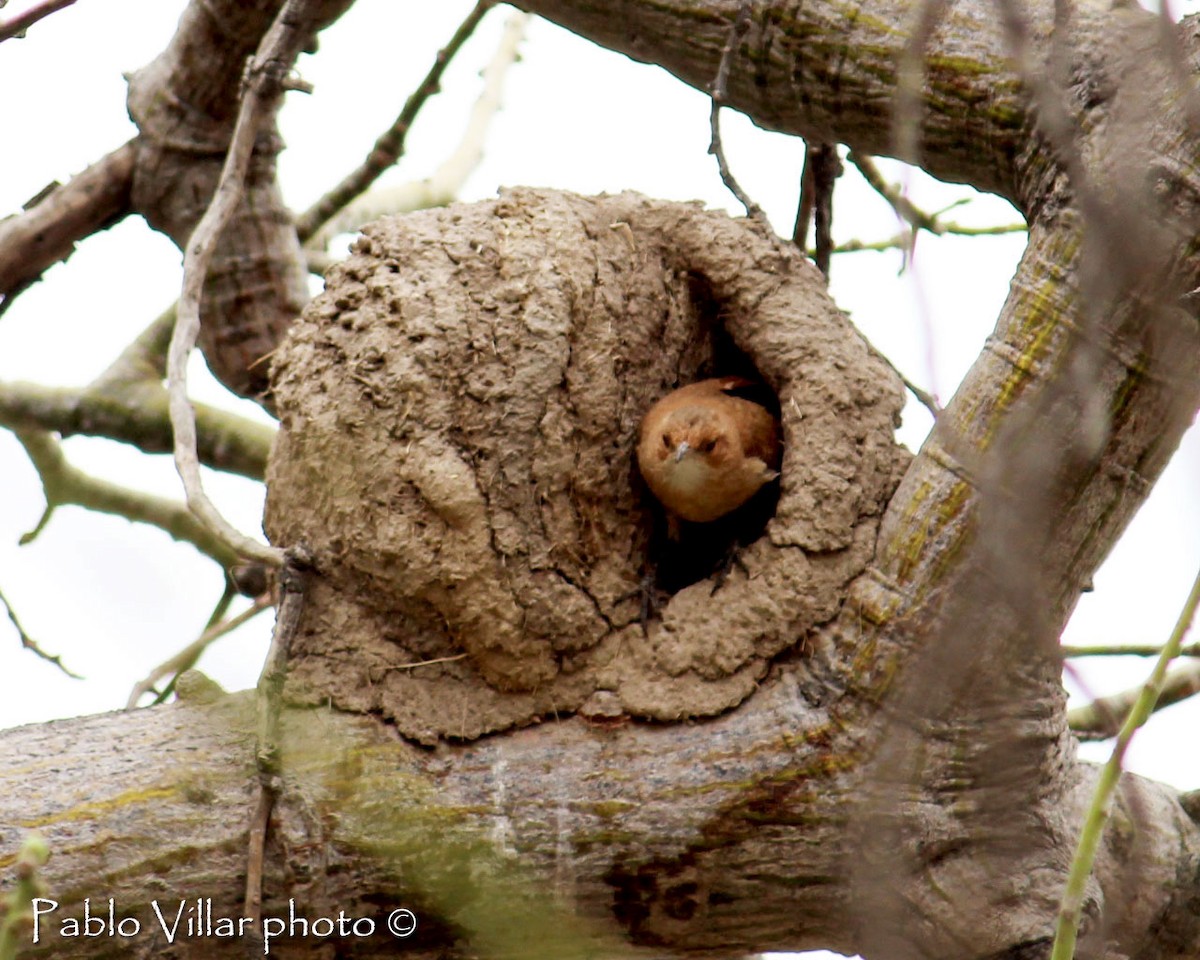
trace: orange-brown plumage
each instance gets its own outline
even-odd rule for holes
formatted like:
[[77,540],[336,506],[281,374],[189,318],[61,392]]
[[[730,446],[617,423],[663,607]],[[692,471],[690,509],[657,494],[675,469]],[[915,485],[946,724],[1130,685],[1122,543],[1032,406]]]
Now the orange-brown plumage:
[[637,454],[639,468],[652,492],[672,517],[699,523],[711,522],[740,507],[764,485],[778,476],[780,445],[778,420],[764,407],[733,393],[754,385],[738,376],[704,380],[679,388],[657,402],[646,414],[641,424]]

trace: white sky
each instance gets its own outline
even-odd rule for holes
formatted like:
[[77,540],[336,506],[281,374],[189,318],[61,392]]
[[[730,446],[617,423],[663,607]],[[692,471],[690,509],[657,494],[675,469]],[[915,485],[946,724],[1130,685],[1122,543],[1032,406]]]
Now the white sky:
[[[74,682],[20,648],[14,630],[0,617],[0,727],[120,708],[133,684],[198,633],[221,591],[220,577],[209,562],[159,532],[69,507],[61,510],[34,544],[18,548],[17,538],[36,524],[43,505],[39,481],[12,435],[0,430],[0,586],[35,639],[88,679]],[[708,100],[658,69],[635,64],[542,22],[532,24],[480,164],[462,199],[489,198],[500,184],[552,186],[584,193],[633,189],[662,198],[697,199],[739,213],[708,153]],[[181,0],[81,1],[0,48],[0,115],[7,138],[0,181],[0,217],[14,211],[52,179],[64,180],[135,133],[125,114],[122,72],[137,69],[164,48],[183,6]],[[424,4],[361,0],[300,67],[315,89],[313,96],[291,95],[281,120],[288,145],[279,165],[288,202],[301,210],[363,158],[472,4],[469,0]],[[1024,242],[1021,236],[970,240],[921,236],[914,269],[899,276],[899,253],[860,253],[834,259],[832,293],[868,337],[913,379],[949,397],[991,330]],[[180,255],[173,245],[133,219],[84,244],[68,263],[54,268],[0,319],[0,378],[76,387],[92,378],[177,295]],[[1081,603],[1064,639],[1073,643],[1162,643],[1170,630],[1200,561],[1200,439],[1195,428]],[[429,104],[410,135],[407,155],[389,182],[428,177],[456,143],[507,11],[493,11],[447,75],[444,94]],[[800,141],[764,132],[727,110],[722,124],[733,171],[782,233],[790,233],[802,158]],[[1128,766],[1183,788],[1200,787],[1200,753],[1178,747],[1200,718],[1195,701],[1162,712],[1136,738]],[[136,487],[176,496],[179,486],[168,457],[147,457],[117,443],[75,437],[64,446],[75,465]],[[265,647],[269,614],[217,644],[199,666],[230,690],[253,685]],[[897,229],[891,210],[849,171],[834,198],[836,238],[883,239]],[[261,491],[254,483],[209,474],[209,488],[229,517],[245,530],[260,532]],[[1124,658],[1080,664],[1093,693],[1122,690],[1146,676],[1152,660]],[[880,162],[892,180],[906,175],[912,199],[931,211],[972,193]],[[1009,223],[1019,218],[1005,202],[979,196],[950,217],[971,224]],[[923,408],[910,401],[901,438],[915,450],[931,423]],[[230,404],[196,362],[192,379],[199,399]],[[1084,754],[1101,759],[1108,749],[1092,745]]]

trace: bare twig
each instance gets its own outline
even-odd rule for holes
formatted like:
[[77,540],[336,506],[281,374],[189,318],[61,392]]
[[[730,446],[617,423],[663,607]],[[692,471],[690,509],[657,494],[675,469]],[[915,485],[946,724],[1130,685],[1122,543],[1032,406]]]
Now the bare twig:
[[948,211],[967,202],[964,198],[939,211],[927,213],[911,202],[898,187],[887,182],[869,155],[851,151],[848,156],[849,161],[858,169],[868,184],[890,205],[897,216],[912,228],[888,240],[870,244],[853,241],[836,248],[834,252],[848,252],[864,250],[900,249],[909,255],[915,243],[917,231],[923,230],[938,236],[949,234],[968,236],[982,236],[1024,232],[1027,228],[1024,223],[986,227],[966,227],[953,222],[943,222],[941,218]]
[[43,2],[32,7],[20,14],[0,23],[0,42],[18,36],[23,36],[26,30],[35,23],[55,12],[73,4],[76,0],[43,0]]
[[58,506],[77,505],[96,512],[106,513],[159,528],[178,541],[189,543],[225,568],[237,560],[237,554],[206,530],[188,510],[185,504],[119,485],[88,475],[68,463],[57,440],[49,433],[41,431],[16,431],[15,435],[24,447],[40,478],[46,501],[46,508],[36,527],[19,540],[26,545],[38,536]]
[[[938,222],[937,230],[933,231],[939,235],[952,235],[978,237],[985,236],[996,236],[1027,232],[1028,227],[1023,223],[1017,223],[978,227],[962,225],[955,222]],[[867,251],[880,252],[893,249],[904,251],[910,250],[912,239],[912,231],[906,231],[885,240],[877,241],[864,241],[853,239],[840,244],[833,249],[832,253],[837,254]]]
[[278,566],[283,562],[283,551],[265,545],[242,534],[224,519],[204,492],[196,452],[196,430],[194,414],[187,394],[187,362],[200,330],[200,300],[207,271],[221,233],[239,203],[256,136],[264,120],[274,114],[282,98],[286,73],[309,39],[309,32],[301,27],[307,22],[304,0],[288,0],[247,65],[245,87],[235,127],[214,197],[194,230],[185,248],[183,288],[178,307],[178,317],[169,350],[167,366],[170,416],[175,438],[174,459],[185,489],[188,505],[209,531],[230,545],[241,556]]
[[[1098,656],[1137,656],[1148,657],[1161,655],[1161,647],[1135,644],[1114,644],[1110,645],[1081,646],[1064,645],[1059,648],[1063,658],[1078,658]],[[1200,643],[1193,643],[1182,647],[1178,652],[1178,657],[1200,657]]]
[[438,51],[433,65],[417,89],[411,94],[394,122],[377,140],[366,160],[297,219],[296,230],[303,244],[328,220],[362,192],[403,155],[407,133],[425,103],[440,90],[440,80],[446,68],[494,4],[494,0],[479,0],[444,48]]
[[740,186],[734,177],[725,156],[721,139],[719,121],[720,110],[726,99],[728,79],[735,51],[750,27],[752,6],[749,0],[743,0],[730,27],[720,60],[716,77],[712,86],[710,120],[711,139],[709,153],[716,157],[723,182],[745,208],[748,216],[770,226],[765,213]]
[[245,895],[245,915],[252,918],[255,929],[260,929],[263,872],[266,836],[271,811],[279,790],[279,720],[282,704],[282,692],[287,672],[291,644],[299,624],[303,607],[307,576],[313,559],[305,547],[299,546],[286,549],[279,577],[279,604],[271,643],[257,685],[257,702],[258,722],[256,756],[258,795],[249,830],[249,843]]
[[265,595],[254,600],[250,607],[233,617],[210,626],[197,638],[151,671],[149,675],[135,685],[126,703],[126,709],[133,709],[145,693],[154,691],[157,683],[166,676],[174,677],[193,667],[200,657],[211,644],[244,624],[273,605],[272,599]]
[[42,659],[54,665],[66,675],[74,679],[84,679],[81,675],[75,673],[65,666],[60,655],[51,655],[44,651],[40,646],[26,631],[20,622],[13,608],[1,590],[0,593],[0,602],[4,607],[8,617],[16,630],[21,643],[22,647]]
[[901,380],[905,386],[922,405],[926,407],[935,419],[940,415],[942,409],[936,397],[910,381],[886,355],[867,340],[867,345],[873,354],[886,363]]
[[[1098,699],[1068,711],[1068,722],[1071,728],[1083,740],[1104,740],[1115,736],[1137,700],[1143,688],[1137,687]],[[1161,694],[1154,707],[1155,712],[1180,702],[1200,693],[1200,664],[1193,661],[1181,665],[1169,672],[1163,682]]]
[[[1170,662],[1177,654],[1200,605],[1200,573],[1198,573],[1170,637],[1164,646],[1150,676],[1139,690],[1128,709],[1118,712],[1124,720],[1109,760],[1102,771],[1082,828],[1060,906],[1051,960],[1071,960],[1075,954],[1075,947],[1087,880],[1091,873],[1095,855],[1111,812],[1113,797],[1121,776],[1123,759],[1134,734],[1147,720],[1162,696]],[[1197,670],[1193,663],[1189,672],[1196,674]]]
[[[514,13],[508,18],[499,44],[491,60],[483,72],[483,88],[473,107],[461,139],[453,152],[428,179],[406,182],[394,187],[372,190],[350,203],[305,241],[309,271],[323,274],[333,259],[318,255],[337,234],[356,230],[366,223],[386,214],[402,213],[448,204],[456,198],[467,178],[481,161],[488,125],[499,109],[501,91],[507,70],[518,58],[518,51],[529,16],[522,13]],[[315,214],[315,206],[301,217],[302,223]]]
[[924,229],[936,233],[940,232],[936,216],[927,214],[918,208],[904,196],[901,190],[886,181],[870,156],[852,150],[848,155],[848,160],[856,167],[867,182],[893,209],[897,215],[914,229]]

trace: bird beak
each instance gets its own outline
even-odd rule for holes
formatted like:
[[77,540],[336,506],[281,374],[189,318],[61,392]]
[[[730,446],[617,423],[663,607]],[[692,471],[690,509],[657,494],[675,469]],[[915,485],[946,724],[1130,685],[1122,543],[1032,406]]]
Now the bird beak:
[[691,448],[687,442],[685,441],[680,443],[675,452],[674,460],[677,464]]

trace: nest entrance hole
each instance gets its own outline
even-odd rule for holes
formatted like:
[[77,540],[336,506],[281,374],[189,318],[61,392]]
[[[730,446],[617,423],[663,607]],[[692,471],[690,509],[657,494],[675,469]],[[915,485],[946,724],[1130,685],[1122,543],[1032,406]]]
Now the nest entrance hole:
[[[671,596],[692,584],[715,577],[714,591],[738,559],[738,551],[760,538],[774,515],[780,496],[780,479],[768,483],[743,506],[713,522],[701,524],[680,522],[679,539],[668,537],[666,514],[634,468],[635,482],[653,524],[645,561],[655,588]],[[725,326],[725,305],[714,293],[709,279],[695,270],[688,275],[688,290],[701,358],[690,377],[683,370],[677,386],[714,377],[738,376],[751,383],[736,394],[766,408],[778,422],[782,413],[779,398],[758,369],[752,357],[737,345]]]

